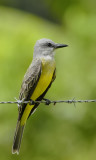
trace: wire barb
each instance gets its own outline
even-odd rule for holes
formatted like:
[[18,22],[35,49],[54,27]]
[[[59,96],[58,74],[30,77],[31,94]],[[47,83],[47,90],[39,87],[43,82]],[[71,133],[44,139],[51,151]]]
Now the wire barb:
[[44,99],[41,101],[35,101],[31,100],[27,101],[21,100],[17,100],[15,97],[16,101],[1,101],[0,104],[15,104],[19,105],[25,103],[23,104],[27,104],[30,103],[28,104],[33,105],[37,103],[43,103],[47,105],[50,105],[52,102],[55,106],[56,103],[66,103],[71,104],[72,102],[75,106],[76,103],[89,103],[96,102],[96,99],[92,100],[75,100],[74,98],[71,100],[59,100],[55,101],[57,100],[52,101],[48,99]]

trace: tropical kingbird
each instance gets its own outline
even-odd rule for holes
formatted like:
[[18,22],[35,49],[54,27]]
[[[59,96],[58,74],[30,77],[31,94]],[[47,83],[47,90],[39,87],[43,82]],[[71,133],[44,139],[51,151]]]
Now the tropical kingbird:
[[[66,44],[61,44],[55,43],[51,40],[43,38],[37,41],[34,48],[33,60],[26,73],[23,80],[20,92],[19,99],[20,100],[27,101],[31,100],[36,101],[41,101],[47,92],[51,85],[54,80],[55,80],[56,76],[56,67],[54,57],[54,53],[55,49],[64,47],[68,47],[67,46]],[[33,112],[37,107],[40,104],[38,103],[32,105],[23,103],[19,105],[18,109],[19,111],[17,123],[13,144],[12,151],[13,155],[15,153],[19,154],[19,151],[22,137],[24,128],[26,123],[26,121]]]

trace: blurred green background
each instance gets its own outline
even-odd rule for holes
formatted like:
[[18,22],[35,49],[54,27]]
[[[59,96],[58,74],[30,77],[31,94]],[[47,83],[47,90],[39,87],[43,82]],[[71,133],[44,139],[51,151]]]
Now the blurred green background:
[[[78,99],[96,99],[96,0],[87,0],[40,0],[0,0],[0,101],[5,101],[10,100],[14,101],[14,97],[18,98],[19,92],[24,74],[32,60],[33,50],[34,45],[37,40],[43,38],[49,38],[56,42],[68,44],[69,47],[57,50],[55,58],[57,67],[57,78],[46,96],[46,98],[53,100],[66,100],[75,98]],[[0,158],[3,160],[12,159],[16,160],[20,159],[49,160],[91,160],[89,159],[96,160],[96,103],[85,103],[73,105],[74,104],[65,104],[63,103],[54,105],[46,106],[41,104],[35,113],[28,120],[24,133],[19,156],[11,154],[12,143],[17,120],[18,110],[17,105],[0,105]]]

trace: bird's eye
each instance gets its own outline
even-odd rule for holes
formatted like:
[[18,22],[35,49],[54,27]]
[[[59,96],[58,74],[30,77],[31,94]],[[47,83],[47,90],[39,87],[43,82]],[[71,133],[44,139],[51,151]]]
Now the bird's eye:
[[52,47],[52,44],[51,43],[47,43],[48,48],[49,47]]

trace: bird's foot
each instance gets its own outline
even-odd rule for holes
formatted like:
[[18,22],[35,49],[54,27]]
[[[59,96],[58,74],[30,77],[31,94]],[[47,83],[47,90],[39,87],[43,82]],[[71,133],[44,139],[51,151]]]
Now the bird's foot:
[[52,102],[48,99],[44,98],[42,99],[45,100],[45,105],[48,105]]
[[35,103],[31,98],[29,104],[30,105],[34,105]]

